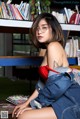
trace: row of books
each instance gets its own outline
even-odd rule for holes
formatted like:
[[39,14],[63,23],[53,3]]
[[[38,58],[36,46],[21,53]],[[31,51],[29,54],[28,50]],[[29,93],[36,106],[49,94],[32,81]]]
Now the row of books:
[[[12,112],[16,105],[24,103],[28,98],[30,96],[18,95],[12,95],[8,97],[7,97],[5,102],[0,103],[0,116],[1,118],[0,119],[4,119],[2,118],[8,119],[8,114],[12,114]],[[6,113],[5,114],[4,117],[2,117],[2,112]],[[6,114],[7,112],[7,116],[6,118]]]
[[18,5],[19,4],[14,4],[8,3],[10,4],[3,2],[0,1],[0,18],[8,19],[12,19],[23,20],[31,20],[30,8],[30,4],[26,2],[20,1],[22,2]]
[[21,104],[25,102],[27,99],[28,101],[29,96],[19,95],[13,95],[8,97],[7,96],[6,101],[7,101],[15,105]]
[[75,11],[72,10],[65,7],[64,10],[66,15],[67,21],[68,23],[73,24],[80,24],[80,16],[78,6],[76,5],[75,7]]
[[72,38],[67,40],[65,47],[65,52],[66,50],[67,57],[77,57],[77,52],[79,49],[79,40],[80,38],[78,38],[72,37]]
[[60,23],[64,23],[75,24],[80,24],[80,16],[78,7],[76,5],[76,10],[72,10],[69,8],[64,7],[63,9],[58,12],[54,11],[52,11],[52,13],[57,19]]

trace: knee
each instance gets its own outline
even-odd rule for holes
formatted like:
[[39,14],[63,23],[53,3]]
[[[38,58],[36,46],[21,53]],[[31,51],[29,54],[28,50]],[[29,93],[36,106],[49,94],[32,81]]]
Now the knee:
[[22,114],[20,115],[19,115],[17,119],[23,119],[23,114]]
[[26,116],[25,118],[22,114],[20,115],[19,115],[17,119],[26,119]]
[[23,113],[19,115],[17,119],[29,119],[29,115],[26,111],[24,112]]
[[27,114],[25,118],[24,112],[23,114],[20,114],[17,119],[26,119],[27,118]]

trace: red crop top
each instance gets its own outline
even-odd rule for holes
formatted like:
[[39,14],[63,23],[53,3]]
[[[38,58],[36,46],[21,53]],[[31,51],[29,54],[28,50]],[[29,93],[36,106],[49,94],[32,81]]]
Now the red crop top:
[[40,66],[38,71],[41,77],[45,80],[47,80],[48,76],[48,72],[51,71],[58,73],[60,73],[50,68],[46,65],[47,66]]

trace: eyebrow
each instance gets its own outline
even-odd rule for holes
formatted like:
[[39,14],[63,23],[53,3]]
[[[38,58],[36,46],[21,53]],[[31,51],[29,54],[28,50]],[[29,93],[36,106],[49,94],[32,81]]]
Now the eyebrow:
[[[40,26],[48,26],[48,24],[43,24]],[[39,26],[38,25],[38,27],[39,27]]]

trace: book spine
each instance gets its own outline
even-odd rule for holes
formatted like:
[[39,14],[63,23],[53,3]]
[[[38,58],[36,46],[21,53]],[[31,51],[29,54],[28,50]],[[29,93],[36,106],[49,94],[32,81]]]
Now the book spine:
[[12,6],[14,12],[15,18],[15,19],[19,20],[23,20],[23,19],[20,13],[14,4]]
[[10,19],[14,19],[13,18],[9,5],[9,4],[6,4],[6,7],[8,11],[9,17]]
[[66,15],[66,17],[69,24],[69,16],[67,8],[65,6],[64,10]]
[[75,23],[73,24],[79,24],[79,15],[80,17],[79,13],[76,14]]
[[2,2],[0,0],[0,18],[3,18],[3,13],[2,6]]
[[14,11],[12,7],[12,4],[9,4],[10,11],[12,15],[12,19],[16,19],[15,16]]
[[9,18],[8,12],[7,11],[6,6],[4,2],[2,2],[2,8],[4,16],[4,18]]

